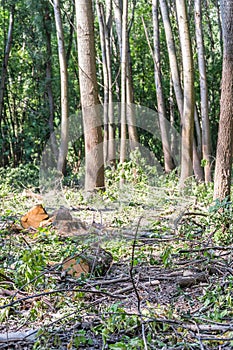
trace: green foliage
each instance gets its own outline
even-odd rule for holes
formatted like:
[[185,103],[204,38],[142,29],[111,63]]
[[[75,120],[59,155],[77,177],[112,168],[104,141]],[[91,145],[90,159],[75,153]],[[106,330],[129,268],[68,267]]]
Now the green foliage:
[[18,166],[20,167],[15,168],[11,167],[4,168],[0,168],[0,176],[2,180],[0,186],[0,190],[1,192],[4,188],[10,188],[12,192],[13,191],[16,191],[21,190],[27,187],[38,187],[39,185],[39,169],[36,165],[30,164],[22,164]]
[[87,335],[85,330],[80,330],[75,335],[72,341],[73,346],[78,349],[81,346],[90,345],[94,344],[93,343],[92,339],[88,339],[88,335]]
[[232,294],[231,289],[232,291],[232,281],[233,280],[229,281],[226,287],[224,287],[220,285],[212,286],[212,285],[205,288],[204,288],[203,292],[203,296],[200,298],[202,303],[203,303],[205,308],[210,309],[211,307],[211,311],[208,312],[208,317],[213,320],[218,322],[225,319],[227,317],[232,317],[233,314],[232,309],[233,303]]
[[[217,201],[207,210],[213,190],[212,185],[198,184],[192,181],[187,196],[178,191],[178,177],[174,171],[168,175],[158,175],[154,169],[145,168],[143,159],[139,163],[137,154],[132,155],[126,169],[125,186],[121,192],[112,172],[108,168],[109,187],[105,193],[98,193],[89,199],[77,188],[65,188],[73,209],[80,205],[80,210],[73,210],[72,215],[87,224],[87,232],[83,235],[76,231],[63,235],[52,227],[40,228],[36,231],[16,229],[13,224],[19,222],[19,217],[30,205],[18,190],[31,184],[37,173],[37,167],[9,169],[9,178],[1,168],[4,183],[0,190],[4,210],[1,217],[0,236],[1,251],[0,264],[0,277],[1,287],[6,293],[0,300],[1,308],[21,298],[20,291],[25,297],[41,293],[47,293],[32,302],[25,300],[2,309],[0,319],[2,328],[14,326],[25,328],[29,321],[32,328],[41,328],[33,348],[38,350],[57,349],[61,347],[86,349],[95,347],[114,349],[145,349],[142,334],[142,321],[144,321],[145,336],[149,349],[162,349],[166,347],[173,349],[198,349],[200,344],[198,338],[181,325],[217,322],[223,325],[232,319],[232,299],[231,252],[232,212],[232,204],[229,200]],[[96,242],[113,255],[113,264],[105,276],[86,275],[84,278],[76,279],[72,276],[63,276],[61,264],[64,258],[74,256]],[[181,288],[177,283],[184,272],[193,273],[204,273],[208,276],[205,281]],[[142,318],[138,314],[138,302],[129,273],[131,267],[139,296]],[[132,256],[133,241],[139,217],[143,217],[138,228],[133,261]],[[139,170],[138,182],[131,184],[134,169]],[[149,170],[155,179],[155,186],[147,184]],[[216,244],[227,244],[222,251]],[[211,341],[205,341],[208,346],[215,348]],[[123,297],[120,302],[116,302],[116,296]],[[231,336],[229,331],[220,338]],[[13,185],[21,180],[19,187]],[[11,296],[18,291],[13,300]],[[16,191],[13,195],[10,187]],[[123,293],[125,287],[130,289]],[[119,279],[118,283],[113,279]]]
[[[102,333],[103,344],[106,344],[111,335],[114,334],[119,336],[122,331],[126,334],[129,332],[132,327],[139,326],[139,321],[137,315],[131,315],[127,314],[123,308],[121,307],[120,303],[117,303],[106,309],[105,313],[102,319],[102,323],[105,327],[99,326],[95,327],[95,333],[97,334]],[[125,349],[124,347],[120,347],[125,343],[119,342],[113,345],[117,347],[112,347],[112,349]],[[139,345],[139,341],[138,343],[137,345]]]
[[[57,39],[52,5],[44,0],[37,4],[31,0],[23,1],[17,1],[13,36],[14,40],[11,51],[8,70],[8,82],[3,116],[0,128],[3,136],[0,141],[0,149],[2,149],[2,157],[0,165],[5,166],[11,165],[16,166],[22,163],[38,162],[49,134],[48,119],[50,115],[47,86],[51,82],[54,102],[54,122],[56,127],[60,121],[60,80],[57,49]],[[154,78],[154,63],[150,48],[147,42],[142,23],[142,17],[145,22],[151,47],[153,47],[152,12],[151,2],[141,0],[130,3],[129,20],[131,27],[129,38],[135,103],[146,106],[153,109],[157,109],[155,97],[156,93]],[[215,154],[216,136],[218,126],[222,56],[222,47],[219,36],[219,27],[217,6],[215,2],[203,3],[203,26],[209,98],[209,112],[213,149]],[[66,52],[68,57],[70,114],[74,114],[80,104],[77,64],[77,49],[74,43],[75,39],[74,28],[74,7],[72,2],[62,1],[61,6],[66,46]],[[170,68],[166,40],[161,17],[160,19],[160,35],[162,82],[168,120],[170,112]],[[118,93],[120,56],[118,45],[115,24],[113,19],[113,48],[112,63],[113,82],[118,82],[112,86],[114,100],[119,100],[119,91]],[[144,130],[138,128],[138,132],[140,143],[151,150],[162,166],[163,162],[161,142]],[[4,53],[6,41],[10,9],[13,1],[6,1],[0,6],[1,20],[0,32],[1,52]],[[101,98],[103,98],[104,90],[98,19],[95,11],[95,35],[97,55],[97,72]],[[70,148],[70,155],[68,159],[68,169],[76,171],[84,157],[83,146],[83,140],[79,140],[74,147]],[[172,2],[169,6],[170,18],[177,52],[178,64],[181,63],[180,43],[174,6]],[[195,86],[198,110],[200,103],[200,93],[198,69],[195,69]],[[193,3],[188,7],[189,13],[189,24],[191,35],[194,36]],[[50,61],[52,69],[52,77],[50,82],[46,76],[46,65]],[[179,131],[179,120],[177,106],[173,104],[176,127]],[[51,35],[51,54],[48,58],[48,35]],[[194,64],[197,68],[197,59],[196,48],[194,44]],[[135,11],[131,11],[135,4]]]
[[130,159],[122,164],[120,162],[117,166],[116,169],[108,168],[105,171],[106,180],[108,185],[110,186],[117,183],[118,184],[120,183],[122,179],[127,183],[134,183],[135,185],[139,185],[143,186],[146,182],[147,178],[146,171],[146,161],[141,156],[139,149],[136,149],[136,150],[130,153]]
[[231,200],[230,202],[228,198],[225,198],[225,199],[221,201],[218,199],[216,199],[214,205],[213,205],[209,207],[210,219],[210,225],[214,226],[215,230],[214,231],[214,238],[217,243],[219,243],[229,245],[233,243],[232,229],[233,227],[233,218],[232,220],[233,215],[232,210],[233,212],[233,206]]
[[33,285],[36,286],[41,283],[43,282],[44,278],[40,275],[46,265],[46,260],[44,254],[37,248],[29,248],[24,250],[23,254],[18,258],[15,264],[15,280],[16,284],[19,288],[25,285],[29,285],[29,288],[31,288],[30,284],[33,280]]
[[126,350],[130,349],[135,350],[144,349],[144,346],[143,341],[141,338],[137,337],[131,339],[130,337],[124,336],[122,341],[117,342],[114,344],[109,345],[109,349],[116,350]]
[[207,184],[203,183],[199,183],[193,182],[192,185],[192,194],[194,195],[198,202],[204,204],[204,205],[208,205],[212,203],[213,199],[213,191],[214,185],[212,182]]
[[173,250],[172,246],[167,246],[162,253],[161,256],[162,261],[165,267],[168,267],[171,263],[172,259],[172,255],[171,255]]

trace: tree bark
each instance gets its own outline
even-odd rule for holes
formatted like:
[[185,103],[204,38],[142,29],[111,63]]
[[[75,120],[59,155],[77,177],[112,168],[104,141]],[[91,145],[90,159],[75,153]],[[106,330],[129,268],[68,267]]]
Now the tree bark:
[[103,138],[104,144],[104,161],[105,165],[107,163],[108,155],[108,142],[109,138],[108,129],[109,119],[108,114],[109,92],[109,74],[107,61],[106,34],[106,27],[105,16],[104,12],[103,3],[98,0],[96,4],[98,18],[99,24],[100,39],[102,56],[102,69],[103,73],[104,95],[104,140]]
[[223,57],[222,80],[221,90],[220,115],[216,161],[214,184],[214,199],[218,198],[222,200],[230,196],[232,167],[233,145],[233,28],[232,24],[233,20],[233,2],[230,0],[221,0],[220,2],[222,19],[223,43]]
[[51,18],[49,8],[47,5],[44,10],[44,21],[43,21],[46,40],[46,50],[47,54],[46,69],[46,86],[48,99],[49,109],[49,119],[48,123],[49,125],[50,135],[51,145],[55,160],[56,159],[58,158],[58,147],[55,134],[54,131],[54,100],[52,86],[52,55],[51,34]]
[[175,168],[171,153],[167,127],[168,123],[166,116],[166,111],[164,97],[162,87],[162,79],[160,65],[160,42],[159,31],[158,8],[158,0],[153,0],[152,3],[153,28],[154,42],[154,58],[155,80],[157,100],[157,104],[159,119],[161,133],[161,137],[164,157],[164,164],[165,172],[168,173]]
[[102,122],[98,107],[99,103],[98,96],[98,91],[95,60],[94,29],[94,21],[91,0],[76,0],[75,3],[76,11],[77,29],[78,51],[79,73],[79,77],[81,100],[84,126],[85,146],[85,191],[92,192],[96,189],[104,189],[104,171],[103,148]]
[[[171,72],[171,76],[174,90],[178,109],[180,116],[181,122],[182,124],[183,112],[183,107],[184,99],[183,90],[181,86],[180,77],[180,73],[179,71],[175,44],[172,32],[168,9],[167,2],[166,0],[160,0],[160,5],[163,22],[164,26],[167,45]],[[203,180],[203,174],[202,169],[200,163],[199,153],[195,147],[199,149],[201,148],[201,134],[198,116],[197,110],[194,106],[194,110],[195,122],[197,139],[198,147],[194,143],[193,150],[193,156],[194,160],[193,166],[195,175],[198,180]]]
[[176,49],[173,37],[171,25],[169,15],[168,9],[167,2],[166,0],[160,0],[160,4],[161,12],[163,20],[164,27],[166,39],[170,65],[171,71],[172,80],[178,108],[181,118],[182,120],[183,110],[183,93],[180,81],[180,74],[178,66],[177,58],[176,53]]
[[115,166],[116,162],[116,155],[115,132],[114,110],[113,105],[113,97],[112,84],[113,86],[112,77],[112,66],[111,62],[112,50],[111,40],[112,24],[112,0],[106,0],[106,56],[107,60],[108,76],[109,81],[108,83],[109,89],[109,93],[108,116],[109,120],[108,127],[108,135],[109,139],[108,144],[108,163],[114,166]]
[[57,166],[57,171],[64,174],[65,170],[65,166],[68,149],[68,77],[66,57],[65,48],[63,28],[61,16],[60,4],[60,0],[54,0],[53,2],[56,27],[58,47],[59,60],[60,68],[61,94],[61,137],[59,151]]
[[[124,17],[123,13],[124,9],[122,8],[127,5],[121,0],[113,0],[114,7],[114,11],[116,27],[117,34],[119,45],[121,61],[125,60],[125,76],[126,84],[125,101],[127,104],[127,106],[122,106],[123,109],[126,108],[126,114],[125,121],[126,123],[125,130],[123,130],[123,133],[127,134],[127,129],[130,143],[130,150],[134,150],[138,145],[138,138],[136,126],[136,122],[131,104],[134,103],[133,81],[132,76],[131,59],[129,39],[129,29],[126,22],[126,28],[124,29],[123,19]],[[125,49],[126,53],[123,53],[123,45],[127,45]],[[123,44],[123,42],[125,39],[127,43]],[[122,55],[126,55],[126,58],[122,57]],[[122,93],[121,96],[121,102],[123,102],[122,99]],[[125,30],[125,33],[122,31]],[[127,18],[128,20],[128,13]],[[122,78],[121,83],[122,85]]]
[[185,186],[185,182],[193,173],[193,140],[194,118],[194,85],[193,64],[191,43],[188,24],[187,12],[185,0],[176,0],[177,14],[181,45],[183,68],[184,94],[183,116],[182,121],[182,138],[181,161],[181,166],[180,185],[181,187]]
[[9,19],[9,23],[7,39],[4,56],[3,59],[1,74],[0,91],[0,122],[1,122],[3,110],[4,100],[4,94],[6,82],[7,74],[7,70],[10,53],[12,45],[13,31],[14,23],[15,5],[12,5],[11,7]]
[[200,93],[201,99],[200,103],[201,107],[202,129],[202,156],[206,163],[204,166],[205,182],[207,183],[212,180],[211,171],[211,158],[210,135],[210,130],[208,110],[208,91],[206,71],[205,54],[203,35],[202,22],[202,17],[201,0],[195,0],[195,22],[196,38],[198,54],[199,77],[200,81]]
[[127,135],[126,120],[126,93],[127,95],[126,86],[127,62],[128,57],[127,54],[127,31],[128,9],[128,0],[123,1],[122,23],[122,45],[121,66],[121,132],[120,153],[120,163],[124,163],[126,159],[126,139]]
[[129,137],[130,149],[131,151],[135,150],[138,146],[138,138],[136,125],[136,121],[134,113],[134,109],[132,105],[134,102],[134,89],[133,84],[132,67],[131,54],[129,38],[130,34],[130,30],[133,23],[134,14],[135,8],[135,0],[132,5],[133,5],[133,9],[131,11],[132,15],[131,19],[131,23],[129,24],[129,28],[127,28],[127,57],[126,78],[126,91],[127,113],[127,121],[128,133]]

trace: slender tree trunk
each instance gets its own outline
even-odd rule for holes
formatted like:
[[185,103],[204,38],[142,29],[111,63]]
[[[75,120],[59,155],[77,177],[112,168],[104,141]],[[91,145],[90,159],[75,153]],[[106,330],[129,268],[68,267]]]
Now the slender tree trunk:
[[96,6],[97,4],[97,11],[99,23],[100,37],[101,48],[102,54],[102,68],[103,72],[104,94],[104,161],[106,165],[108,158],[108,142],[109,138],[108,129],[109,119],[108,115],[109,93],[109,78],[108,73],[109,75],[107,60],[106,36],[106,27],[105,16],[104,12],[103,3],[98,0]]
[[70,8],[71,14],[69,20],[69,26],[70,24],[69,31],[69,37],[66,53],[67,68],[69,66],[69,62],[71,55],[72,48],[73,44],[73,40],[75,24],[74,25],[75,11],[75,5],[74,1],[71,1],[71,10]]
[[206,70],[205,57],[205,53],[203,37],[202,21],[202,17],[201,0],[195,0],[195,20],[196,38],[198,54],[199,77],[200,81],[200,92],[201,100],[200,102],[201,106],[202,128],[202,152],[203,158],[206,162],[204,169],[205,179],[206,184],[212,180],[211,171],[211,158],[210,135],[209,115],[208,110],[208,92]]
[[[130,29],[128,29],[127,32],[127,57],[126,78],[126,91],[127,113],[127,122],[129,138],[130,146],[130,151],[135,150],[135,149],[138,145],[138,138],[136,126],[136,122],[134,114],[134,109],[132,105],[134,102],[134,90],[133,85],[132,68],[131,55],[129,37],[130,33]],[[135,5],[134,3],[134,7],[135,9]],[[134,14],[134,10],[133,8],[133,12]]]
[[[183,91],[181,86],[180,77],[180,70],[179,72],[177,57],[175,44],[172,31],[168,8],[166,0],[160,0],[160,5],[163,21],[166,39],[168,52],[171,71],[171,77],[173,85],[175,95],[178,109],[180,116],[181,122],[182,124],[184,98]],[[199,155],[198,152],[194,147],[197,147],[195,143],[193,150],[193,157],[195,161],[193,165],[195,175],[198,180],[203,180],[203,172],[200,163],[200,158],[198,162]],[[198,142],[198,148],[202,147],[201,146],[201,140],[200,136],[201,134],[197,111],[195,107],[194,111],[196,131]]]
[[165,33],[170,64],[172,80],[178,108],[178,110],[182,120],[183,110],[183,93],[180,81],[180,74],[178,66],[177,58],[176,53],[176,49],[173,37],[171,25],[169,15],[168,9],[167,2],[166,0],[160,0],[160,5],[163,22]]
[[123,1],[122,23],[122,45],[121,66],[121,133],[120,154],[120,163],[123,163],[126,159],[126,139],[127,135],[126,120],[126,93],[127,95],[126,86],[127,62],[127,57],[128,59],[127,52],[127,31],[128,9],[128,0]]
[[4,110],[4,94],[6,82],[7,74],[7,70],[10,53],[12,44],[13,32],[14,23],[15,5],[12,5],[11,7],[9,19],[9,23],[7,39],[4,56],[3,59],[1,73],[0,92],[0,122],[1,122],[3,110]]
[[219,0],[215,0],[216,4],[218,18],[219,32],[219,38],[221,47],[222,47],[223,39],[222,32],[221,19],[220,8],[219,4]]
[[51,35],[51,18],[48,5],[45,7],[44,16],[44,28],[46,39],[46,50],[47,54],[46,71],[46,86],[48,98],[49,110],[49,123],[50,137],[52,150],[55,158],[56,160],[58,157],[58,147],[55,134],[54,131],[54,100],[52,88],[52,56]]
[[175,127],[175,120],[174,105],[174,101],[173,86],[172,79],[170,76],[170,85],[169,102],[170,119],[171,127],[171,147],[170,145],[172,155],[177,155],[178,153],[177,145],[176,142],[176,138],[174,133]]
[[162,143],[164,158],[164,162],[165,172],[168,173],[174,169],[174,164],[172,159],[170,146],[167,127],[168,126],[168,122],[166,118],[166,111],[164,97],[162,87],[162,79],[160,65],[160,42],[159,31],[158,8],[158,0],[153,0],[152,3],[153,28],[154,42],[154,62],[155,76],[155,80],[157,99],[157,104],[159,119],[161,134]]
[[231,182],[233,147],[233,28],[232,24],[233,20],[233,2],[230,0],[221,0],[220,2],[222,19],[223,41],[223,57],[222,80],[221,91],[220,112],[220,116],[218,136],[217,151],[214,184],[214,199],[218,198],[222,200],[230,195]]
[[94,29],[94,21],[91,0],[75,0],[76,11],[77,29],[78,51],[79,73],[79,78],[82,109],[84,126],[85,146],[85,159],[86,163],[85,174],[85,190],[91,192],[97,189],[104,189],[104,169],[103,150],[102,123],[98,106],[99,102],[98,97],[98,91],[96,71],[95,60]]
[[123,4],[122,0],[113,0],[114,16],[116,26],[116,30],[117,34],[119,47],[120,53],[120,58],[122,55],[122,20]]
[[130,147],[130,151],[135,150],[135,149],[138,145],[138,138],[136,126],[136,122],[134,114],[134,109],[132,105],[134,102],[133,80],[132,76],[131,57],[129,43],[129,33],[127,33],[127,58],[126,79],[126,92],[127,112],[127,124],[129,137]]
[[194,83],[193,66],[192,51],[189,31],[187,13],[186,5],[185,0],[176,0],[177,15],[181,42],[181,46],[183,67],[184,95],[183,115],[182,122],[182,139],[181,162],[181,167],[180,184],[182,188],[185,184],[185,182],[193,173],[193,142],[194,120]]
[[[124,9],[122,8],[126,6],[125,1],[119,0],[113,0],[114,7],[114,11],[115,17],[116,28],[120,50],[121,62],[125,59],[126,65],[125,71],[126,77],[126,83],[125,102],[127,103],[126,112],[126,118],[125,120],[127,124],[123,132],[127,133],[127,129],[130,143],[130,149],[133,150],[137,147],[138,143],[138,138],[136,126],[136,122],[131,104],[134,103],[133,81],[132,76],[131,60],[129,38],[129,28],[127,28],[127,22],[126,25],[126,32],[127,33],[123,34],[123,25],[122,21],[124,17],[123,13]],[[123,52],[123,41],[126,40],[125,46],[126,53],[126,58],[122,58]],[[121,103],[122,101],[122,94],[121,96]],[[125,40],[123,36],[126,36]],[[127,16],[128,19],[128,13]]]
[[116,156],[115,133],[115,125],[114,116],[113,99],[112,84],[113,86],[112,77],[112,66],[111,62],[112,50],[111,40],[112,24],[112,0],[106,0],[106,55],[107,61],[108,75],[109,83],[108,81],[109,91],[109,96],[108,115],[109,119],[108,130],[109,141],[108,148],[108,161],[111,165],[115,166],[116,160]]
[[64,37],[62,21],[61,19],[60,0],[53,0],[54,12],[56,27],[58,47],[59,60],[60,68],[61,93],[61,137],[59,151],[57,166],[57,170],[64,174],[65,168],[66,158],[68,150],[68,77],[66,57],[65,50]]
[[198,149],[195,138],[193,138],[193,170],[195,175],[195,179],[199,182],[203,182],[204,180],[204,176],[203,167],[201,166],[200,157],[198,150]]

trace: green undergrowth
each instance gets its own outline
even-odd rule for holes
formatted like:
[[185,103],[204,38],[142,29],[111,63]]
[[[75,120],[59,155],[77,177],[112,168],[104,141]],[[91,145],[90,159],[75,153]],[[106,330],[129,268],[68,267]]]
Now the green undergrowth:
[[[220,328],[231,323],[233,298],[232,289],[233,280],[231,271],[232,261],[232,204],[229,200],[212,202],[213,185],[197,184],[192,178],[187,189],[181,192],[178,187],[179,182],[175,172],[169,175],[153,174],[155,183],[151,182],[152,171],[145,174],[139,169],[135,174],[133,161],[124,168],[125,181],[122,185],[119,176],[121,167],[114,174],[109,168],[106,172],[106,190],[89,197],[79,187],[69,187],[70,176],[63,188],[64,202],[70,207],[73,218],[81,221],[87,226],[87,234],[83,236],[75,235],[61,235],[52,227],[40,228],[36,230],[23,230],[19,229],[20,217],[39,200],[25,196],[24,190],[29,188],[38,193],[38,183],[36,179],[39,170],[35,167],[29,167],[12,170],[0,170],[2,181],[0,188],[1,207],[0,230],[1,249],[0,262],[0,281],[1,285],[0,306],[0,332],[13,332],[19,329],[39,329],[37,338],[29,349],[147,349],[200,349],[200,344],[207,349],[216,349],[223,344],[232,347],[232,327]],[[62,265],[63,259],[74,256],[79,263],[79,255],[91,245],[99,244],[113,256],[113,264],[104,277],[91,272],[76,279],[63,274]],[[182,278],[193,275],[201,277],[189,285]],[[34,300],[22,298],[35,295]],[[208,331],[204,325],[211,325]],[[110,282],[101,284],[102,280]],[[214,331],[209,330],[215,325]]]

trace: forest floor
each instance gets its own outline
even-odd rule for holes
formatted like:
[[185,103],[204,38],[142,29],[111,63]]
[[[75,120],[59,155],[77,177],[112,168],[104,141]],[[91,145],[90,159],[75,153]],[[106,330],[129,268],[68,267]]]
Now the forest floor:
[[[121,190],[111,187],[105,194],[97,194],[87,200],[80,191],[73,189],[65,189],[65,195],[69,201],[69,210],[73,220],[80,224],[70,229],[69,225],[58,228],[53,225],[36,229],[29,228],[23,229],[20,225],[20,217],[41,200],[30,192],[1,191],[0,238],[1,242],[0,269],[0,349],[150,349],[233,349],[233,343],[233,264],[232,207],[231,203],[211,203],[212,188],[194,184],[182,195],[171,180],[164,180],[154,186],[148,186],[139,184],[127,185]],[[68,257],[77,257],[91,246],[99,246],[111,254],[113,259],[112,264],[104,274],[93,271],[78,278],[63,269],[63,260]],[[54,208],[46,208],[51,216]]]

